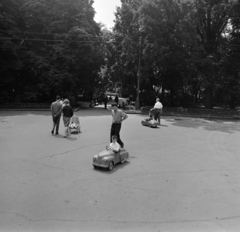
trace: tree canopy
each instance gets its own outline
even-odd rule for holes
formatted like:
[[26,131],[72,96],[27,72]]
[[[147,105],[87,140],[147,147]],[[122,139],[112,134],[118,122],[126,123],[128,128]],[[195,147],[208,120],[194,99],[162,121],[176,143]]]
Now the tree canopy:
[[[160,0],[122,0],[122,6],[117,9],[115,26],[111,36],[111,51],[115,50],[114,57],[108,65],[107,72],[113,74],[107,76],[109,81],[113,80],[114,74],[118,73],[120,82],[124,92],[129,89],[128,94],[132,94],[136,97],[138,73],[141,69],[140,87],[141,103],[150,101],[153,102],[153,98],[157,95],[161,95],[163,102],[168,105],[188,106],[203,102],[206,108],[212,108],[214,103],[228,104],[231,102],[230,106],[234,108],[239,98],[237,91],[239,84],[239,70],[237,66],[237,60],[232,66],[233,53],[236,58],[239,50],[238,40],[239,24],[238,11],[239,3],[232,1],[199,0],[191,1]],[[226,94],[226,98],[221,98],[222,91]],[[235,88],[230,87],[234,83]],[[118,40],[118,45],[114,44]]]
[[161,97],[164,105],[179,106],[189,106],[204,102],[205,108],[211,108],[216,104],[226,104],[233,108],[240,103],[240,70],[239,66],[240,56],[240,3],[236,0],[143,0],[121,0],[122,5],[115,10],[115,24],[112,31],[108,30],[102,25],[94,21],[95,12],[92,0],[1,0],[0,7],[0,101],[49,102],[57,93],[65,97],[75,97],[81,92],[85,92],[92,97],[94,92],[102,93],[108,90],[116,92],[126,97],[130,96],[136,99],[140,105],[153,104],[155,96]]
[[[93,1],[83,0],[73,0],[69,1],[61,0],[35,0],[13,1],[6,0],[0,5],[2,14],[7,15],[2,18],[0,23],[1,43],[0,49],[4,51],[1,55],[1,75],[4,79],[1,83],[1,87],[8,92],[14,92],[14,96],[24,101],[45,101],[50,98],[54,98],[57,93],[63,96],[75,96],[82,90],[92,92],[98,82],[100,66],[103,64],[104,60],[101,48],[101,31],[100,27],[94,20],[94,16],[95,12],[92,6]],[[6,53],[7,60],[4,55]]]

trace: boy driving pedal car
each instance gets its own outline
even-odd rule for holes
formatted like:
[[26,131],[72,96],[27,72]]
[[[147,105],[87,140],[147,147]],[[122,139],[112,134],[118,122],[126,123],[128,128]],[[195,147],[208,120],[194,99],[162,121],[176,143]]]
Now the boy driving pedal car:
[[120,150],[120,146],[118,142],[117,141],[117,137],[118,136],[114,135],[112,137],[112,143],[110,143],[110,145],[106,147],[107,150],[111,149],[112,150],[116,153],[118,153]]

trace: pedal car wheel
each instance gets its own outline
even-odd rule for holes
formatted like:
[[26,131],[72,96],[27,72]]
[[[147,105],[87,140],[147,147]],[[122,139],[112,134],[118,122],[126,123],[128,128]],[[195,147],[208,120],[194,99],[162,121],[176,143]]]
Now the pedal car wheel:
[[113,162],[110,162],[108,166],[109,171],[111,171],[112,170],[114,166]]
[[126,161],[126,157],[125,157],[121,160],[121,164],[122,164]]

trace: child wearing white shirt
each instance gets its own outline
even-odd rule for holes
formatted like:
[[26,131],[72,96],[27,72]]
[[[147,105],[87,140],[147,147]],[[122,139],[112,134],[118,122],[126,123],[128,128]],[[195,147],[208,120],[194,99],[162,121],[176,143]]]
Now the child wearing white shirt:
[[111,142],[109,146],[107,146],[107,149],[111,149],[112,150],[116,153],[119,152],[120,148],[120,146],[118,142],[117,141],[117,137],[118,136],[114,135],[112,137],[112,144]]

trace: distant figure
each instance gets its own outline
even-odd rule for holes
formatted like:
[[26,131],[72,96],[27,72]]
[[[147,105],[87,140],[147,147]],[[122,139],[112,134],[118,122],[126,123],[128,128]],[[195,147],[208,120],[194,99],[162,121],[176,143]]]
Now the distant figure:
[[118,105],[119,101],[118,95],[116,95],[115,98],[115,100],[114,100],[117,105]]
[[105,109],[107,109],[108,98],[107,95],[105,95],[103,100],[104,102]]
[[60,102],[60,97],[58,94],[56,97],[56,101],[51,104],[51,110],[53,122],[53,128],[51,132],[53,136],[54,132],[54,131],[56,127],[56,131],[55,134],[58,135],[59,129],[60,120],[61,116],[62,108],[62,104]]
[[70,135],[69,126],[71,117],[73,116],[73,110],[71,106],[69,104],[69,100],[67,99],[65,99],[63,103],[64,104],[65,104],[63,108],[62,109],[63,116],[63,120],[65,128],[65,134],[64,138],[65,138]]
[[160,117],[162,113],[162,109],[163,107],[162,102],[161,104],[159,97],[158,99],[157,97],[156,102],[153,109],[155,109],[155,115],[154,116],[155,120],[158,120],[159,125],[161,125],[160,121]]

